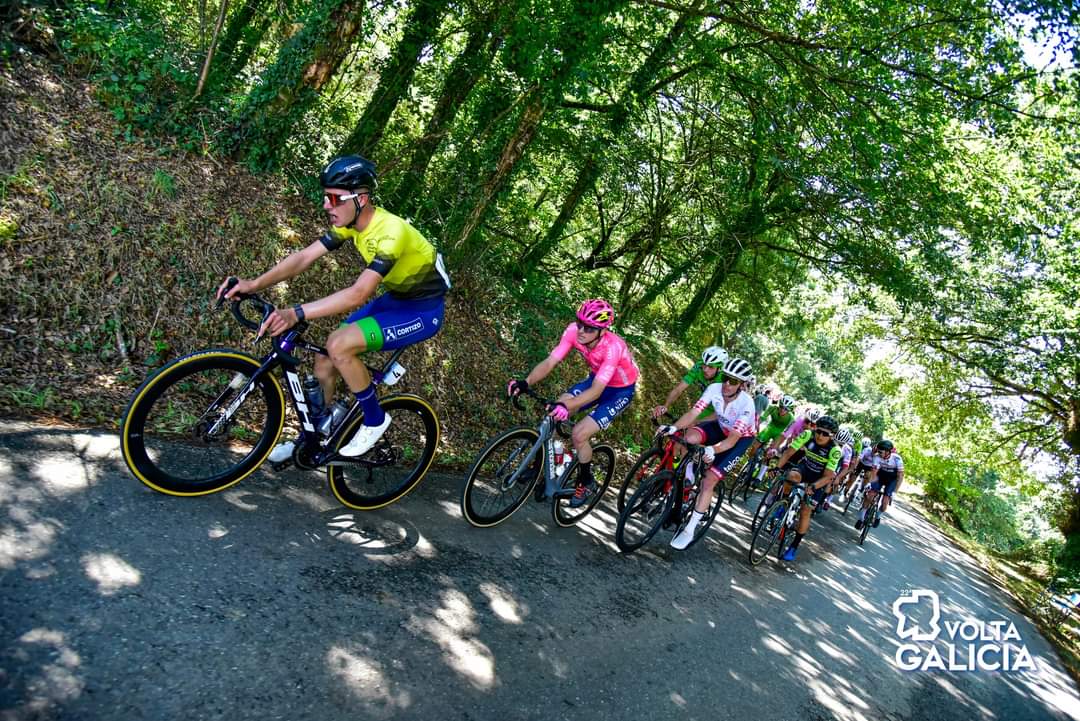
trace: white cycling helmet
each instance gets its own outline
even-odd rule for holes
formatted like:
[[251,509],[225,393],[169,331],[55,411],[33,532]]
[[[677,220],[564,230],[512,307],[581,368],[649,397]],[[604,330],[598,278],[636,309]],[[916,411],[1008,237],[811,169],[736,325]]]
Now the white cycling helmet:
[[710,346],[703,351],[701,358],[703,365],[714,367],[722,367],[728,361],[729,357],[728,353],[723,349],[718,346]]
[[752,369],[749,362],[740,358],[731,358],[725,364],[723,368],[723,375],[745,382],[753,379]]
[[784,395],[780,400],[778,404],[780,408],[786,410],[790,410],[794,408],[796,404],[795,398],[789,395]]
[[822,417],[823,413],[822,409],[816,408],[810,408],[806,413],[806,420],[811,423],[815,423]]
[[853,442],[853,436],[850,430],[843,428],[841,428],[837,434],[836,439],[840,445],[845,445],[849,444]]
[[863,448],[867,448],[871,446],[872,444],[872,439],[868,437],[864,437],[862,440],[862,446]]

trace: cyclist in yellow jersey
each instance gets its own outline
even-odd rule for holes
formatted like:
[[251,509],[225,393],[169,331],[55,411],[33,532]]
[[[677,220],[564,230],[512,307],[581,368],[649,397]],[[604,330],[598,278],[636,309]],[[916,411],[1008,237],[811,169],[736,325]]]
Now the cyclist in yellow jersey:
[[[442,328],[445,294],[451,285],[440,256],[431,244],[406,221],[373,204],[371,195],[378,184],[374,164],[359,156],[346,156],[332,160],[323,170],[319,178],[324,189],[323,204],[332,226],[321,239],[290,255],[255,280],[242,280],[227,291],[227,280],[217,291],[228,299],[238,293],[254,293],[300,274],[324,255],[352,241],[367,265],[354,284],[321,299],[275,310],[260,330],[280,335],[301,320],[330,316],[356,309],[326,341],[327,356],[316,356],[315,371],[325,399],[332,399],[339,373],[363,409],[363,426],[339,452],[343,456],[358,456],[369,451],[390,424],[391,418],[379,406],[369,370],[358,357],[359,353],[400,348],[432,337]],[[274,463],[290,458],[295,442],[281,443],[268,457]],[[375,298],[380,283],[386,287],[386,292]]]

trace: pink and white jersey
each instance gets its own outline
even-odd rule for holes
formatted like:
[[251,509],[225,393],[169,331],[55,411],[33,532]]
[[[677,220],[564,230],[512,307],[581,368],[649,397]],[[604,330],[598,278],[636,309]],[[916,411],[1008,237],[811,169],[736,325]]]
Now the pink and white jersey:
[[639,372],[630,350],[623,339],[610,331],[605,331],[594,348],[590,349],[577,341],[576,323],[571,323],[563,333],[559,343],[549,356],[557,361],[562,361],[573,347],[581,353],[595,378],[606,386],[620,388],[632,385],[638,380]]
[[784,439],[789,440],[796,438],[803,433],[806,428],[807,423],[805,415],[800,415],[793,421],[783,433],[782,436]]
[[731,401],[725,402],[722,391],[723,383],[713,383],[707,387],[703,395],[694,405],[694,411],[701,412],[710,404],[716,413],[719,424],[727,432],[733,431],[740,436],[745,437],[754,436],[756,427],[755,417],[756,411],[754,402],[750,395],[744,391],[740,391]]

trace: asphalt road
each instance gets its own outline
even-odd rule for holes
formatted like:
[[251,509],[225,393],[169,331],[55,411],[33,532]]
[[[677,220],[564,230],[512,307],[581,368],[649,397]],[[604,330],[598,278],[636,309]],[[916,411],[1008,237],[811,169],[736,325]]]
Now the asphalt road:
[[[579,528],[558,529],[544,506],[532,502],[495,530],[472,529],[458,515],[459,478],[432,473],[412,496],[383,511],[363,514],[340,507],[317,474],[258,474],[216,496],[188,499],[160,496],[128,476],[112,434],[0,422],[0,720],[14,719],[593,719],[933,719],[1080,719],[1079,693],[1049,646],[977,564],[902,503],[860,549],[849,519],[834,512],[818,519],[794,564],[747,565],[748,512],[725,507],[705,541],[681,555],[666,546],[666,537],[627,558],[614,548],[612,507],[604,505]],[[1035,668],[1019,672],[898,669],[896,600],[917,588],[935,592],[940,600],[940,628],[966,620],[1012,623]],[[929,604],[906,607],[921,630],[930,629]],[[949,648],[944,630],[937,640],[916,644],[922,654]],[[992,640],[959,643],[961,661]]]

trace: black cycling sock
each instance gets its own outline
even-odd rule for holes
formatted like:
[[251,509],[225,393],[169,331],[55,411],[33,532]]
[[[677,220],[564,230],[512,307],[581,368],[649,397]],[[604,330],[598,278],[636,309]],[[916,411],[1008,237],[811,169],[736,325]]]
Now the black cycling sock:
[[578,478],[581,483],[586,483],[592,479],[591,466],[591,461],[589,462],[579,462]]
[[804,535],[800,533],[796,532],[795,538],[790,547],[792,549],[796,549],[799,545]]

